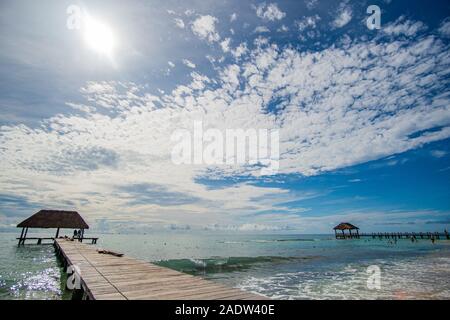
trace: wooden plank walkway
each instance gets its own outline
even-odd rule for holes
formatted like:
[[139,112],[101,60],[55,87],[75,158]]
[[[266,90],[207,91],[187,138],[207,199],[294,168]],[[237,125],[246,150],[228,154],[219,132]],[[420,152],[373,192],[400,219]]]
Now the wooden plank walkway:
[[76,241],[71,241],[63,239],[55,239],[55,249],[62,259],[66,267],[73,265],[79,268],[80,281],[83,298],[98,300],[131,300],[135,299],[158,300],[214,300],[218,299],[237,300],[257,300],[268,299],[263,296],[228,287],[217,283],[150,263],[125,256],[119,257],[108,254],[101,254],[97,252],[96,247]]

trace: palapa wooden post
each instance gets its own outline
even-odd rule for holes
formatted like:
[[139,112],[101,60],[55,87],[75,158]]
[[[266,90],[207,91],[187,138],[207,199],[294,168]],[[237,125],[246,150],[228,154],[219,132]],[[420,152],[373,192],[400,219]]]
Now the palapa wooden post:
[[25,242],[28,230],[28,226],[27,228],[26,226],[25,233],[22,240],[22,244],[25,244]]
[[23,227],[21,233],[18,243],[18,245],[20,245],[24,234],[25,228],[26,227]]

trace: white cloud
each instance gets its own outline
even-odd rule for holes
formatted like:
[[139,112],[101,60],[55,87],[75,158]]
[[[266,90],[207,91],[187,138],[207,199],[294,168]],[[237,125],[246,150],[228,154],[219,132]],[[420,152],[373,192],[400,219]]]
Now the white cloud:
[[267,4],[264,2],[255,7],[257,16],[265,20],[272,21],[279,20],[283,19],[286,15],[286,13],[282,11],[277,7],[279,6],[275,3],[271,3]]
[[446,18],[441,24],[438,31],[439,31],[441,35],[445,37],[450,38],[450,18]]
[[234,14],[231,14],[230,18],[230,22],[232,22],[236,20],[237,20],[237,13],[232,13]]
[[279,231],[281,228],[278,226],[269,225],[261,224],[248,223],[244,224],[237,226],[237,230],[242,231]]
[[188,67],[194,69],[192,68],[196,68],[196,65],[191,61],[187,59],[183,59],[182,62],[182,63]]
[[318,15],[314,15],[314,16],[303,17],[302,19],[298,20],[295,21],[295,24],[299,31],[302,32],[309,28],[313,29],[316,28],[317,24],[321,19]]
[[270,32],[269,28],[268,28],[265,26],[259,26],[255,28],[253,32],[256,33],[265,33]]
[[352,11],[351,7],[346,3],[349,1],[346,1],[342,2],[338,9],[338,10],[335,15],[335,19],[333,20],[332,25],[335,28],[340,28],[345,26],[346,25],[351,21],[352,17]]
[[225,52],[229,52],[230,50],[230,43],[231,39],[229,38],[227,38],[221,42],[220,45],[223,51]]
[[441,158],[447,155],[447,152],[442,150],[432,150],[431,153],[432,156],[436,158]]
[[175,66],[175,64],[173,62],[169,61],[168,60],[168,65],[172,68],[176,67]]
[[67,102],[66,105],[76,110],[87,113],[91,113],[96,111],[96,108],[89,106],[86,105],[73,103]]
[[389,35],[397,36],[402,35],[409,36],[413,36],[422,31],[426,30],[427,28],[422,22],[418,21],[414,21],[408,20],[403,16],[402,16],[395,21],[382,28],[383,32]]
[[318,0],[305,0],[306,7],[310,10],[314,9],[318,4]]
[[276,231],[289,230],[293,229],[288,225],[280,226],[278,226],[263,224],[246,223],[239,225],[232,225],[234,224],[228,225],[223,225],[219,224],[215,224],[209,225],[205,227],[206,230],[223,231],[235,231],[252,232],[257,231],[255,232],[264,231]]
[[175,25],[179,28],[184,29],[185,27],[185,25],[182,19],[178,18],[176,18],[174,19]]
[[219,20],[217,18],[210,15],[205,15],[199,17],[192,23],[191,28],[194,34],[198,36],[201,39],[207,40],[209,42],[215,42],[220,40],[220,36],[216,30],[216,24]]
[[248,52],[247,44],[244,42],[245,43],[241,43],[238,47],[233,50],[232,51],[232,55],[237,59],[238,59],[242,56]]
[[285,25],[284,24],[279,28],[278,27],[277,32],[285,32],[289,31],[289,28]]
[[[298,51],[291,47],[281,48],[261,37],[252,51],[243,43],[230,52],[237,58],[247,55],[241,64],[237,62],[220,67],[217,77],[209,77],[192,71],[190,82],[178,85],[172,92],[154,94],[133,83],[109,82],[89,82],[80,91],[86,99],[86,112],[66,115],[60,114],[44,121],[41,127],[31,128],[25,125],[1,126],[0,131],[0,154],[2,169],[0,173],[0,188],[4,194],[19,195],[29,202],[49,207],[61,207],[62,200],[71,208],[77,208],[91,219],[107,217],[119,221],[129,220],[168,225],[206,225],[210,224],[239,225],[254,224],[245,215],[261,211],[278,213],[258,216],[257,225],[282,226],[286,225],[299,226],[332,223],[348,220],[377,219],[366,213],[333,217],[336,221],[305,217],[283,203],[301,198],[302,194],[276,187],[269,188],[242,182],[215,188],[200,183],[198,178],[215,179],[238,175],[249,175],[259,180],[259,169],[242,166],[176,166],[169,160],[173,143],[169,139],[174,130],[182,128],[192,129],[193,120],[202,120],[205,127],[223,130],[227,128],[263,128],[280,130],[280,174],[314,175],[385,157],[419,147],[427,143],[450,137],[450,102],[448,68],[450,63],[449,46],[433,35],[411,38],[381,37],[370,41],[352,40],[341,46],[335,45],[316,52]],[[195,67],[191,61],[183,60],[185,64]]]

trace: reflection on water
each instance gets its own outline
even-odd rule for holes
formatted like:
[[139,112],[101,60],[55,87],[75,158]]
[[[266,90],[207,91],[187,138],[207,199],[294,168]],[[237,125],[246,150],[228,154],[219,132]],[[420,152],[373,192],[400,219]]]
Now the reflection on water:
[[62,271],[55,258],[53,246],[49,245],[28,245],[18,247],[15,238],[16,234],[1,234],[0,269],[0,299],[62,299],[64,295],[63,288],[60,280]]

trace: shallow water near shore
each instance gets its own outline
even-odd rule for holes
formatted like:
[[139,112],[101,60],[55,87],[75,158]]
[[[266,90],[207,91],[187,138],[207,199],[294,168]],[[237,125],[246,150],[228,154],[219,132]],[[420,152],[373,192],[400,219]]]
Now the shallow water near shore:
[[[408,240],[399,240],[395,243],[388,240],[363,239],[357,240],[336,240],[330,235],[215,234],[207,232],[193,233],[162,232],[148,235],[110,234],[101,235],[98,246],[122,252],[130,256],[223,283],[227,285],[262,294],[275,299],[450,299],[450,241],[441,240],[434,244],[425,239],[412,243]],[[0,233],[0,299],[70,299],[70,293],[65,290],[65,275],[55,256],[53,245],[26,245],[18,248],[14,233]],[[380,272],[380,287],[370,289],[367,284],[373,274],[367,271],[369,266],[376,266]]]

